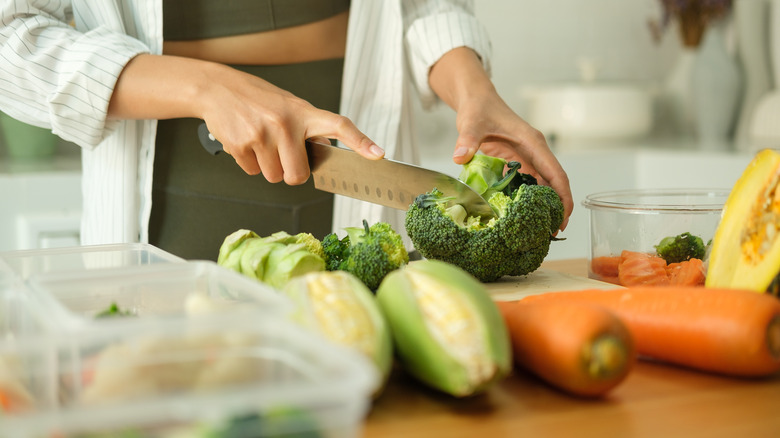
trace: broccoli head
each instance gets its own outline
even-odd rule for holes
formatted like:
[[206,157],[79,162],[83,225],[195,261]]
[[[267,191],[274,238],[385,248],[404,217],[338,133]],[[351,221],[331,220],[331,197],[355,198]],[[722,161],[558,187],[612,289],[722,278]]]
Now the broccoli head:
[[349,227],[344,230],[348,233],[343,239],[339,239],[335,233],[328,234],[322,241],[322,245],[325,256],[327,270],[331,271],[340,270],[350,272],[358,278],[371,290],[375,291],[387,274],[409,262],[409,257],[401,237],[388,223],[380,222],[369,227],[368,223],[364,219],[362,227]]
[[[474,179],[465,178],[475,164],[482,183],[476,190],[490,195],[487,199],[498,217],[487,220],[468,214],[461,205],[455,204],[435,188],[431,192],[419,195],[407,211],[405,222],[405,228],[416,249],[426,258],[440,260],[457,265],[483,282],[494,281],[506,275],[525,275],[534,271],[539,267],[548,253],[551,240],[563,221],[563,206],[559,197],[550,187],[538,185],[532,176],[518,173],[519,163],[507,163],[502,158],[488,157],[466,163],[461,174],[461,180],[469,181]],[[486,166],[484,160],[490,160],[497,164]],[[486,173],[487,168],[492,168],[493,176]],[[506,174],[502,173],[505,167],[509,168]]]
[[685,232],[679,235],[666,237],[659,242],[655,247],[657,254],[668,263],[677,263],[688,260],[692,258],[703,260],[706,253],[706,246],[703,241],[703,239],[688,232]]

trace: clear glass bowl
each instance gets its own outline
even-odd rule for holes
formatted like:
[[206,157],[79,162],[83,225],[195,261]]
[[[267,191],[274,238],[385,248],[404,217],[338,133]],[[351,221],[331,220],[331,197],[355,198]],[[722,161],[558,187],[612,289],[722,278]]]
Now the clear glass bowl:
[[723,206],[729,195],[728,189],[647,189],[604,192],[588,195],[582,203],[589,211],[590,232],[589,237],[588,273],[590,278],[609,281],[601,275],[593,271],[593,260],[600,257],[609,257],[620,256],[623,250],[655,254],[655,246],[665,237],[678,235],[687,232],[702,238],[705,243],[711,242],[720,220]]

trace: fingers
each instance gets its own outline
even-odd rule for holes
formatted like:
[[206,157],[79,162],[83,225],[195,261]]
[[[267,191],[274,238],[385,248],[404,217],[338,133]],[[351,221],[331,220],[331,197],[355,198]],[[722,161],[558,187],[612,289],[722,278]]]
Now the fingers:
[[482,135],[478,134],[479,123],[462,128],[455,145],[453,160],[456,164],[466,164],[480,148],[484,153],[511,161],[518,161],[522,163],[521,172],[531,174],[539,179],[539,182],[548,185],[555,190],[561,199],[564,209],[564,219],[560,227],[561,231],[565,230],[574,206],[569,180],[566,173],[550,149],[543,134],[525,123],[521,123],[518,130],[512,135],[507,134],[499,135],[494,133]]
[[290,185],[304,184],[310,176],[310,172],[305,144],[307,138],[323,143],[329,143],[329,138],[334,138],[367,159],[382,159],[385,152],[364,134],[347,117],[311,107],[293,116],[287,117],[276,117],[271,120],[266,119],[262,122],[248,123],[246,121],[231,127],[232,131],[226,138],[221,139],[224,151],[232,156],[244,172],[251,175],[261,174],[271,183],[283,182]]
[[564,207],[564,219],[560,227],[561,232],[566,229],[574,205],[568,176],[563,168],[549,147],[543,134],[529,125],[526,125],[524,138],[527,138],[530,148],[530,164],[549,186],[553,188],[560,197]]
[[358,153],[365,158],[374,160],[383,158],[385,153],[382,149],[367,136],[359,130],[349,118],[336,114],[325,111],[318,110],[320,114],[309,127],[306,138],[320,136],[337,139],[347,147]]

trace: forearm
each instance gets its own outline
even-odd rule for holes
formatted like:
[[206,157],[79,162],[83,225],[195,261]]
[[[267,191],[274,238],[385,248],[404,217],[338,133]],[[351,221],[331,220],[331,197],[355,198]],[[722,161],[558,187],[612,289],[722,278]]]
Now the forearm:
[[142,54],[131,60],[125,67],[117,82],[109,104],[108,116],[112,118],[129,119],[164,119],[193,117],[202,118],[199,107],[199,97],[203,99],[208,83],[215,83],[215,76],[221,72],[228,75],[228,68],[219,64],[182,57]]
[[488,93],[496,96],[496,90],[483,66],[482,62],[474,51],[466,47],[458,47],[444,54],[431,69],[429,75],[429,83],[434,92],[448,105],[457,112],[461,104],[474,96],[484,96]]

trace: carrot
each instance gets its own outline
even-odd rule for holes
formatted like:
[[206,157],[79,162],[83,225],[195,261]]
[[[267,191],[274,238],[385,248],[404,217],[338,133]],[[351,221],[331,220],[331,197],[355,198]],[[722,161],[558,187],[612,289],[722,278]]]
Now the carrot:
[[10,412],[12,407],[12,402],[9,396],[0,391],[0,407],[3,411]]
[[669,278],[666,273],[666,261],[660,257],[649,254],[624,250],[621,254],[621,260],[619,264],[618,271],[619,284],[627,287],[631,287],[645,285],[653,285],[660,286],[669,284]]
[[780,300],[770,295],[735,289],[718,289],[685,286],[639,287],[625,289],[552,292],[528,296],[522,300],[529,302],[561,302],[584,301],[604,306],[613,311],[626,323],[636,343],[638,353],[642,356],[701,370],[735,376],[754,377],[769,375],[780,371]]
[[510,334],[515,364],[526,369],[551,385],[572,394],[585,397],[602,396],[623,381],[634,364],[636,356],[633,341],[627,328],[613,313],[600,306],[577,302],[531,303],[516,302],[497,302]]
[[26,411],[33,407],[33,397],[22,387],[16,384],[6,387],[0,386],[0,417],[3,411],[17,413]]
[[694,258],[681,262],[668,264],[666,267],[666,271],[671,285],[688,286],[704,286],[705,280],[705,271],[702,260]]
[[618,267],[621,260],[621,256],[601,256],[595,257],[591,260],[591,272],[597,276],[599,280],[615,284],[619,284],[618,273]]

